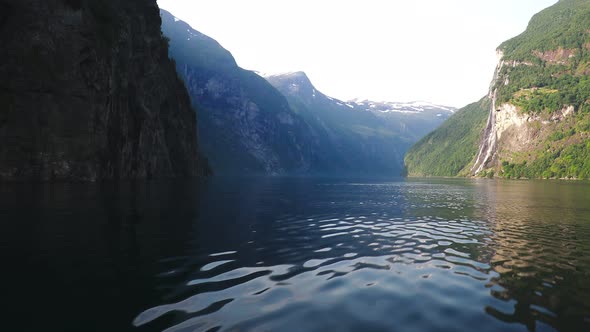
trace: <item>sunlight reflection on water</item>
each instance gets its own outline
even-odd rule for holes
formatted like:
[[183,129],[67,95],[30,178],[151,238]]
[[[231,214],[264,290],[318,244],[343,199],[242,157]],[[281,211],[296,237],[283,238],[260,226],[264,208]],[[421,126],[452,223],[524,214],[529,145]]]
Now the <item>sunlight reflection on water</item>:
[[[302,191],[283,194],[272,184],[260,192],[256,201],[250,202],[235,241],[225,249],[234,253],[219,260],[193,262],[189,258],[183,268],[187,271],[175,301],[146,310],[136,317],[134,324],[139,327],[168,314],[178,317],[178,324],[171,326],[170,331],[190,328],[204,331],[219,327],[225,330],[289,330],[376,329],[463,330],[534,329],[545,325],[563,329],[587,324],[590,310],[588,282],[589,261],[583,253],[589,249],[588,214],[562,211],[542,200],[559,199],[535,183],[515,183],[484,181],[444,181],[437,183],[411,182],[375,183],[311,184]],[[280,209],[272,203],[282,198],[288,207],[298,207],[301,213],[291,214],[292,209]],[[218,216],[219,227],[232,228],[231,221]],[[584,206],[572,204],[574,210]]]
[[[500,331],[590,331],[590,212],[590,187],[585,183],[443,179],[380,181],[269,178],[247,179],[216,178],[205,184],[188,182],[160,182],[107,185],[86,184],[23,186],[0,185],[0,218],[6,221],[0,241],[4,253],[13,253],[4,264],[20,274],[3,274],[5,303],[12,303],[7,318],[16,320],[25,331],[48,327],[61,331],[102,330],[171,331],[277,331],[407,331]],[[31,319],[31,299],[35,299],[37,319]]]

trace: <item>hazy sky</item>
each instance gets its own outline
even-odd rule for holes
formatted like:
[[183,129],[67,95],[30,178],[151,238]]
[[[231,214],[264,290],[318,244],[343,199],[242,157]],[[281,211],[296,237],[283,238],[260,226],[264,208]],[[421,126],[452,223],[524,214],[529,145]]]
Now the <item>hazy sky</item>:
[[158,0],[158,4],[199,31],[215,39],[232,53],[242,68],[269,73],[305,71],[319,90],[331,96],[341,99],[365,98],[380,101],[409,101],[422,100],[460,107],[477,100],[486,94],[496,63],[495,49],[501,42],[523,32],[533,14],[557,2],[557,0],[308,0]]

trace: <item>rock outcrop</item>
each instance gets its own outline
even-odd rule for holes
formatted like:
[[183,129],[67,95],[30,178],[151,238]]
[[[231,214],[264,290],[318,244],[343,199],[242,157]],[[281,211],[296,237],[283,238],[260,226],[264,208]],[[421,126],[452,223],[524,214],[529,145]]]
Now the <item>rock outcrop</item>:
[[196,121],[186,89],[176,73],[174,64],[168,59],[168,44],[161,34],[159,10],[155,0],[0,0],[0,113],[0,180],[70,180],[91,181],[105,179],[150,178],[204,175],[209,170],[198,151]]

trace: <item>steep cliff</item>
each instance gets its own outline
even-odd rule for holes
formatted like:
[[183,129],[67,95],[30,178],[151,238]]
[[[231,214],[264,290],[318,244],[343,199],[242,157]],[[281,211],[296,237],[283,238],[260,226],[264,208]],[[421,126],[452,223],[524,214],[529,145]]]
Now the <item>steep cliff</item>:
[[198,152],[195,114],[184,85],[178,78],[173,63],[169,60],[167,43],[161,34],[159,11],[155,0],[0,0],[0,114],[0,180],[92,180],[122,178],[142,178],[204,175],[208,168]]
[[561,0],[555,5],[535,15],[524,33],[500,45],[498,53],[500,59],[490,91],[492,102],[487,125],[482,137],[478,154],[471,171],[475,176],[492,172],[500,176],[521,178],[590,178],[590,155],[585,148],[590,142],[590,2],[580,0]]
[[[482,129],[478,147],[471,148],[465,153],[476,156],[464,164],[462,168],[444,175],[461,175],[498,176],[510,178],[590,178],[590,2],[583,0],[561,0],[557,4],[542,11],[533,17],[525,32],[499,46],[498,51],[499,60],[488,96],[489,102],[486,124]],[[434,159],[419,143],[406,157],[410,174],[440,175],[428,169],[423,161]],[[452,127],[465,127],[469,123],[456,120]],[[443,134],[441,140],[448,141],[452,134]],[[451,161],[441,157],[440,162],[448,165]]]
[[161,10],[162,30],[170,40],[170,56],[176,61],[177,69],[187,85],[193,104],[199,108],[199,133],[203,149],[216,172],[220,174],[294,174],[307,173],[311,168],[311,149],[313,145],[307,124],[297,115],[292,112],[285,97],[256,73],[239,68],[232,55],[214,40],[195,30],[166,11]]

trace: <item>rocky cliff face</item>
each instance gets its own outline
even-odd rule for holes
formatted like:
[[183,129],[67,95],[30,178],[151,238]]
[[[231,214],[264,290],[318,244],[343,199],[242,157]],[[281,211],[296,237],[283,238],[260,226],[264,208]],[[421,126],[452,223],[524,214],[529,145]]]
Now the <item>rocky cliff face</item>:
[[195,115],[185,88],[177,77],[174,65],[169,61],[167,43],[161,36],[159,11],[155,0],[0,0],[0,132],[0,180],[86,180],[188,176],[198,176],[207,173],[207,166],[198,153]]
[[522,155],[539,145],[538,139],[545,138],[555,129],[555,123],[565,120],[567,116],[572,115],[574,110],[573,106],[568,106],[552,116],[543,118],[539,115],[523,114],[516,105],[505,103],[500,106],[491,107],[486,128],[481,139],[479,151],[474,164],[471,169],[473,175],[477,175],[482,171],[490,168],[494,169],[501,166],[501,161],[512,160],[511,155]]
[[[563,150],[569,145],[584,143],[588,138],[588,127],[582,124],[588,120],[590,94],[588,72],[590,54],[585,46],[590,38],[589,25],[590,5],[584,1],[574,0],[564,0],[535,16],[523,34],[502,44],[498,50],[499,61],[489,95],[492,102],[485,131],[482,136],[479,151],[470,172],[475,175],[492,171],[501,175],[508,171],[503,168],[512,165],[521,165],[523,170],[516,177],[545,177],[576,176],[556,169],[548,170],[564,156]],[[546,158],[545,165],[535,165],[533,169],[525,170],[542,158]]]
[[[531,20],[525,32],[501,44],[498,49],[499,62],[487,97],[476,107],[468,107],[456,113],[436,131],[414,146],[406,157],[409,174],[455,176],[460,175],[499,176],[509,178],[590,178],[590,46],[590,2],[586,0],[560,0],[554,5],[536,14]],[[484,106],[488,112],[482,112]],[[477,130],[477,139],[473,135]]]
[[292,112],[286,99],[266,81],[255,73],[238,67],[231,53],[224,49],[214,40],[193,29],[186,23],[177,19],[167,11],[161,10],[162,30],[170,40],[170,56],[175,59],[178,71],[185,81],[194,105],[199,106],[199,133],[204,151],[216,172],[223,174],[267,174],[308,173],[311,166],[311,139],[308,134],[308,125],[297,115]]

